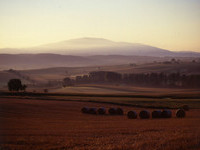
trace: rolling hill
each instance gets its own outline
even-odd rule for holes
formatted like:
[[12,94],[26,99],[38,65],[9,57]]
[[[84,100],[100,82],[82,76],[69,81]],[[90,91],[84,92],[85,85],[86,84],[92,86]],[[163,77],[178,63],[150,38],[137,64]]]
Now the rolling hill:
[[132,56],[112,55],[105,55],[85,56],[77,56],[67,55],[53,54],[49,54],[45,53],[47,54],[0,54],[0,70],[15,69],[19,70],[24,69],[37,69],[41,68],[58,67],[80,67],[93,66],[112,65],[116,65],[134,63],[138,63],[138,64],[142,63],[146,63],[154,61],[170,60],[172,58],[149,57],[151,56]]
[[0,71],[0,87],[4,87],[6,86],[9,79],[16,78],[20,78],[23,82],[24,83],[30,83],[30,84],[34,82],[39,83],[47,83],[50,81],[61,81],[66,77],[70,77],[75,78],[75,76],[78,76],[86,74],[93,71],[110,71],[117,72],[123,74],[128,73],[126,74],[133,73],[157,73],[161,72],[166,73],[175,73],[179,72],[182,74],[200,74],[200,62],[193,63],[193,62],[168,63],[162,62],[153,62],[155,63],[141,64],[136,65],[128,64],[122,65],[100,66],[96,66],[74,67],[55,67],[39,69],[21,70],[8,70]]
[[17,69],[15,70],[33,69],[37,69],[55,67],[77,67],[102,66],[129,64],[142,64],[156,62],[170,61],[173,58],[183,61],[190,61],[194,60],[199,61],[199,58],[185,57],[163,57],[141,56],[136,56],[114,55],[104,55],[82,56],[78,56],[66,55],[54,54],[45,53],[41,54],[0,54],[0,70]]

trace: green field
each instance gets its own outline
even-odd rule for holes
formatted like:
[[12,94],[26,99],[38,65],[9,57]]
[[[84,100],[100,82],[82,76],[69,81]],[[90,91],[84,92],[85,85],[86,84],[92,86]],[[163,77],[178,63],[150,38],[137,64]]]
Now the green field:
[[185,95],[184,97],[180,95],[140,95],[128,94],[130,95],[122,94],[117,94],[113,95],[109,94],[90,94],[70,93],[66,94],[58,93],[27,93],[23,95],[20,95],[20,93],[15,93],[14,95],[10,94],[6,93],[8,94],[2,94],[1,98],[2,97],[9,98],[26,99],[30,100],[32,99],[45,100],[58,101],[87,102],[94,103],[107,104],[111,104],[121,106],[126,106],[142,108],[146,108],[165,109],[163,108],[175,109],[179,108],[184,105],[188,105],[190,108],[195,109],[200,109],[200,98],[198,97],[194,97]]

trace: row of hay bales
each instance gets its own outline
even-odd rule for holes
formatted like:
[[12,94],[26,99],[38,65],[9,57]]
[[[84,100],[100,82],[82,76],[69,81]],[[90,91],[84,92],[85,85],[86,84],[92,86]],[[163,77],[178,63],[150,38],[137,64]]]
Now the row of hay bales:
[[[172,117],[172,113],[171,110],[156,110],[151,113],[152,118],[170,118]],[[139,117],[142,119],[149,119],[150,117],[150,112],[146,110],[142,110],[141,112],[140,110]],[[184,118],[186,115],[185,111],[182,109],[178,109],[176,112],[176,117],[179,118]],[[127,114],[127,117],[130,119],[136,119],[138,116],[137,112],[133,111],[129,111]]]
[[[97,108],[84,107],[81,109],[82,113],[90,114],[94,114],[105,115],[107,110],[105,110],[107,109],[103,107]],[[121,108],[109,108],[108,110],[108,114],[113,115],[123,115],[124,113],[123,109]]]
[[[172,111],[170,110],[166,110],[166,109],[164,110],[154,110],[151,114],[148,110],[144,110],[140,111],[139,116],[139,118],[144,119],[149,119],[152,115],[152,118],[171,118],[172,116]],[[106,112],[106,108],[102,107],[98,108],[90,107],[84,107],[81,109],[82,113],[89,114],[94,114],[105,115],[107,111]],[[108,110],[108,114],[113,115],[124,115],[124,112],[122,108],[109,108]],[[187,115],[186,114],[184,109],[178,109],[176,112],[176,117],[179,118],[183,118]],[[138,115],[136,111],[130,111],[127,113],[127,117],[130,119],[134,119],[138,118]]]

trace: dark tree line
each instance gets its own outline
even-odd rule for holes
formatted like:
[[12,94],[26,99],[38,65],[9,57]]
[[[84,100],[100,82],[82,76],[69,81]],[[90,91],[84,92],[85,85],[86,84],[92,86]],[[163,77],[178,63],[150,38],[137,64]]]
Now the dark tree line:
[[104,71],[97,71],[95,72],[90,72],[89,75],[78,76],[77,75],[75,79],[70,79],[72,78],[67,77],[63,79],[63,85],[66,86],[70,86],[76,84],[80,84],[97,83],[114,83],[121,82],[122,78],[122,75],[118,73],[114,72]]
[[121,82],[122,78],[122,75],[118,73],[114,72],[102,71],[98,71],[96,72],[90,72],[89,75],[89,79],[93,82],[102,83],[100,82],[106,83],[104,82],[109,83]]
[[124,75],[115,72],[101,71],[98,71],[94,72],[90,72],[89,75],[77,76],[76,75],[76,79],[65,78],[64,81],[64,85],[68,86],[76,84],[98,83],[120,83],[130,85],[144,86],[161,87],[175,87],[194,88],[199,88],[200,86],[200,75],[198,74],[187,75],[178,73],[155,73],[127,74],[122,74]]
[[192,88],[196,88],[200,87],[200,75],[188,75],[177,73],[172,73],[168,74],[162,73],[150,73],[148,74],[124,74],[123,81],[124,83],[129,84],[147,86],[165,87],[181,87],[188,88],[186,87]]

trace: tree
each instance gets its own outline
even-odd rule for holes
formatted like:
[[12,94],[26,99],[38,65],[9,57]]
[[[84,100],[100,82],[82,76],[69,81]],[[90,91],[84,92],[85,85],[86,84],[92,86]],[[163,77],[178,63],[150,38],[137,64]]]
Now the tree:
[[8,83],[8,87],[9,91],[19,91],[20,90],[22,86],[21,81],[20,79],[10,79]]
[[73,80],[68,77],[67,77],[63,79],[63,87],[68,86],[72,86],[73,84]]
[[25,91],[27,87],[26,85],[22,85],[21,80],[19,79],[10,79],[8,83],[8,87],[9,91],[17,91],[21,90]]

